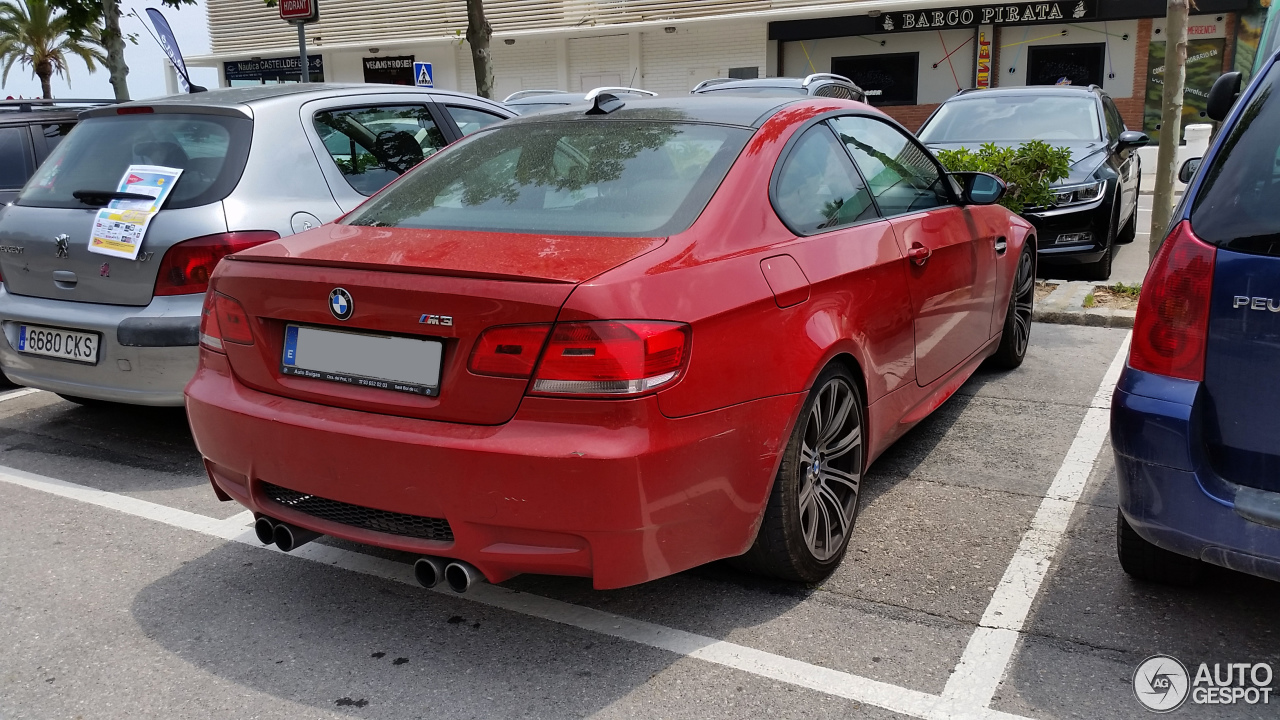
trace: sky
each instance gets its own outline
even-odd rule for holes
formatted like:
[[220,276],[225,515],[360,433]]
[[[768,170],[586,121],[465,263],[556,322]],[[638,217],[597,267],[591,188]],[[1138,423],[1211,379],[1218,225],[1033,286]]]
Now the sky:
[[[128,14],[132,11],[146,19],[145,7],[160,8],[172,27],[184,57],[209,54],[210,46],[204,0],[197,0],[197,5],[187,5],[178,10],[160,6],[159,0],[121,0],[120,5],[125,15],[121,20],[123,33],[137,33],[137,44],[126,43],[126,62],[129,67],[128,81],[131,97],[137,99],[166,95],[164,68],[168,62],[162,50],[147,32],[150,28],[149,19],[145,28],[140,20]],[[105,68],[95,64],[96,72],[90,73],[81,59],[72,56],[69,61],[70,85],[66,79],[54,75],[52,87],[54,97],[77,98],[114,98]],[[40,84],[30,69],[15,64],[0,89],[0,99],[8,97],[40,97]],[[218,87],[217,70],[212,68],[188,68],[193,82],[206,87]]]

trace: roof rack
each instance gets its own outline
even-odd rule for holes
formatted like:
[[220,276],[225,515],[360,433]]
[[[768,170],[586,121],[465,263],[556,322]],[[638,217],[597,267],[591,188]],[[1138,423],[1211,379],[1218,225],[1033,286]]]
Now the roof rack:
[[619,93],[640,95],[648,97],[658,96],[656,92],[636,88],[624,87],[595,87],[585,95],[584,100],[590,101],[604,93],[615,94]]
[[831,73],[814,73],[805,77],[802,81],[802,86],[807,87],[813,82],[817,80],[827,79],[843,81],[853,84],[852,80],[844,76]]
[[707,87],[734,81],[734,78],[713,78],[711,79],[705,80],[697,84],[690,92],[695,93],[704,88]]
[[0,109],[6,109],[15,106],[19,112],[32,112],[35,106],[74,105],[107,105],[114,104],[118,101],[103,99],[28,99],[0,100]]
[[518,91],[507,96],[502,102],[509,102],[518,99],[535,96],[557,94],[567,94],[567,91],[549,89],[543,90],[535,89]]

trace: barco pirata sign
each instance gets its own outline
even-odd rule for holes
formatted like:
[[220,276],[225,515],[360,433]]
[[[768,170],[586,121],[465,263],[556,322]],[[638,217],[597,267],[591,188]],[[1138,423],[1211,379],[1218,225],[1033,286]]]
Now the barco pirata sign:
[[279,14],[281,19],[290,22],[312,22],[318,19],[318,0],[278,0]]
[[1040,2],[962,7],[929,10],[884,12],[878,21],[880,31],[887,32],[931,30],[988,25],[1008,25],[1069,22],[1092,18],[1096,15],[1096,0],[1067,0],[1062,2]]

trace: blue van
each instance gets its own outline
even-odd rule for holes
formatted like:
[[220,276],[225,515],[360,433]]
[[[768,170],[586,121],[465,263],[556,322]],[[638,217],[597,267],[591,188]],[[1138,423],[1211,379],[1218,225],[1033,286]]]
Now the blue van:
[[1139,579],[1178,584],[1194,583],[1208,563],[1280,581],[1280,53],[1263,62],[1252,83],[1235,104],[1175,213],[1168,235],[1146,276],[1136,317],[1129,359],[1113,397],[1111,427],[1119,483],[1118,552],[1124,571]]

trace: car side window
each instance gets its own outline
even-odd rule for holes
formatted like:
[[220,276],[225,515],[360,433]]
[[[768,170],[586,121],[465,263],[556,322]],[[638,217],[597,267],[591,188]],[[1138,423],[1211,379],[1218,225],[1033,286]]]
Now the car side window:
[[447,144],[445,137],[425,105],[393,105],[329,110],[316,113],[313,120],[315,128],[331,158],[352,188],[363,195],[371,195]]
[[26,127],[11,127],[9,128],[0,128],[0,188],[7,189],[14,189],[21,188],[26,182],[32,171],[27,150],[29,136]]
[[1104,98],[1104,113],[1109,137],[1113,140],[1118,139],[1120,134],[1125,131],[1125,126],[1118,109],[1110,98]]
[[775,211],[796,234],[807,235],[874,219],[878,216],[870,195],[839,142],[825,124],[818,124],[806,130],[783,161],[774,192]]
[[447,110],[460,130],[461,135],[465,136],[505,119],[499,115],[474,108],[451,105],[447,105]]
[[952,202],[938,165],[927,152],[898,129],[886,123],[867,117],[848,116],[834,119],[831,124],[861,171],[882,213],[887,216],[918,212],[948,204]]
[[42,132],[45,138],[46,150],[46,154],[51,153],[71,131],[75,125],[74,121],[56,124],[46,124],[42,126]]

